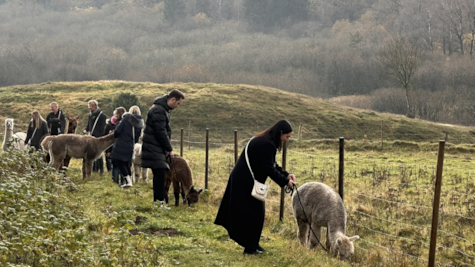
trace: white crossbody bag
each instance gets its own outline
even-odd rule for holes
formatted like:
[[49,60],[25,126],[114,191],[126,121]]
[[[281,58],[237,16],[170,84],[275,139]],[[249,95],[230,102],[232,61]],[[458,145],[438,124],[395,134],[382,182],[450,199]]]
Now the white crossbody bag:
[[248,167],[252,176],[254,180],[254,183],[253,188],[251,194],[253,197],[261,201],[265,201],[269,187],[269,185],[264,185],[266,184],[261,183],[255,179],[254,174],[252,170],[249,162],[247,150],[250,142],[254,137],[249,140],[249,141],[246,146],[245,151],[245,156]]

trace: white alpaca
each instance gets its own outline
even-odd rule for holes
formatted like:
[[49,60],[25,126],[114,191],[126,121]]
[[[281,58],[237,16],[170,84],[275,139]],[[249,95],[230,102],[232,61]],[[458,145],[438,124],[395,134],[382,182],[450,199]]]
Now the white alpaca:
[[[311,249],[315,248],[319,245],[318,240],[322,243],[321,236],[321,227],[326,227],[327,229],[325,246],[327,250],[332,252],[344,260],[348,260],[354,253],[354,248],[353,241],[358,240],[360,236],[346,237],[346,228],[347,214],[341,198],[332,188],[322,183],[316,182],[304,183],[293,195],[292,200],[293,211],[298,227],[298,237],[302,245],[306,246],[309,241]],[[309,227],[309,223],[318,239],[317,241]],[[306,216],[309,221],[307,223]],[[302,210],[303,205],[304,211]]]
[[26,138],[26,133],[22,132],[13,133],[14,125],[14,119],[12,118],[8,118],[6,119],[5,120],[5,133],[2,148],[5,152],[7,150],[10,142],[14,149],[26,150],[27,146],[23,143]]
[[135,183],[138,183],[140,179],[140,176],[142,176],[143,181],[146,182],[148,174],[148,170],[147,168],[143,168],[142,169],[141,164],[142,144],[138,143],[137,142],[134,146],[134,150],[132,164],[133,162],[132,174],[135,178]]

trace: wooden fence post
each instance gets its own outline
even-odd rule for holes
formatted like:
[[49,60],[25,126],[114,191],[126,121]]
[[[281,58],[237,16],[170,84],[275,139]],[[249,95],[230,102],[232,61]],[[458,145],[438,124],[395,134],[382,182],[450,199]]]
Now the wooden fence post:
[[236,130],[234,130],[234,155],[235,163],[237,163],[238,157],[238,131]]
[[[279,218],[281,222],[283,222],[284,212],[285,196],[285,192],[284,188],[281,188],[281,192],[280,207]],[[287,147],[287,142],[285,142],[283,143],[282,156],[282,169],[285,170],[286,168],[286,163]]]
[[183,144],[184,130],[185,129],[181,128],[181,132],[180,143],[180,156],[183,157]]
[[439,148],[437,164],[436,180],[435,187],[435,191],[433,205],[433,214],[432,219],[431,234],[429,256],[429,267],[433,267],[435,263],[435,257],[436,245],[438,222],[440,202],[440,198],[442,178],[443,165],[445,144],[445,140],[439,140]]
[[206,145],[205,149],[206,153],[205,158],[205,189],[208,189],[208,173],[209,155],[209,130],[210,129],[206,128]]
[[342,200],[344,199],[344,137],[340,137],[339,140],[339,193]]

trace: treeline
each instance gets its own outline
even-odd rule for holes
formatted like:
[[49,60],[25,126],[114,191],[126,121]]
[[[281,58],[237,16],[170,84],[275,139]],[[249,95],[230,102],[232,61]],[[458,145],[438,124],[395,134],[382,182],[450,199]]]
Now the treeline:
[[[405,114],[409,103],[414,116],[435,121],[465,124],[473,124],[475,76],[474,52],[475,2],[467,0],[327,0],[139,0],[120,1],[110,0],[0,0],[0,86],[57,81],[111,80],[146,81],[164,83],[177,81],[186,82],[240,83],[264,85],[324,98],[347,95],[369,95],[360,107]],[[394,68],[380,59],[396,38],[418,49],[418,57],[411,78],[403,82],[394,75]]]

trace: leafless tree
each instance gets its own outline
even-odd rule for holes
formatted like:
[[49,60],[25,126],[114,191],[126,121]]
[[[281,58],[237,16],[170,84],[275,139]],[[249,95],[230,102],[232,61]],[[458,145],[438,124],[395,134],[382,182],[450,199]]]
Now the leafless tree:
[[409,97],[409,91],[412,90],[412,82],[415,74],[422,62],[420,49],[414,44],[410,43],[401,37],[393,37],[385,44],[378,56],[379,61],[382,66],[387,72],[392,79],[403,87],[405,91],[407,110],[406,116],[410,117],[414,117],[413,109],[410,104]]

